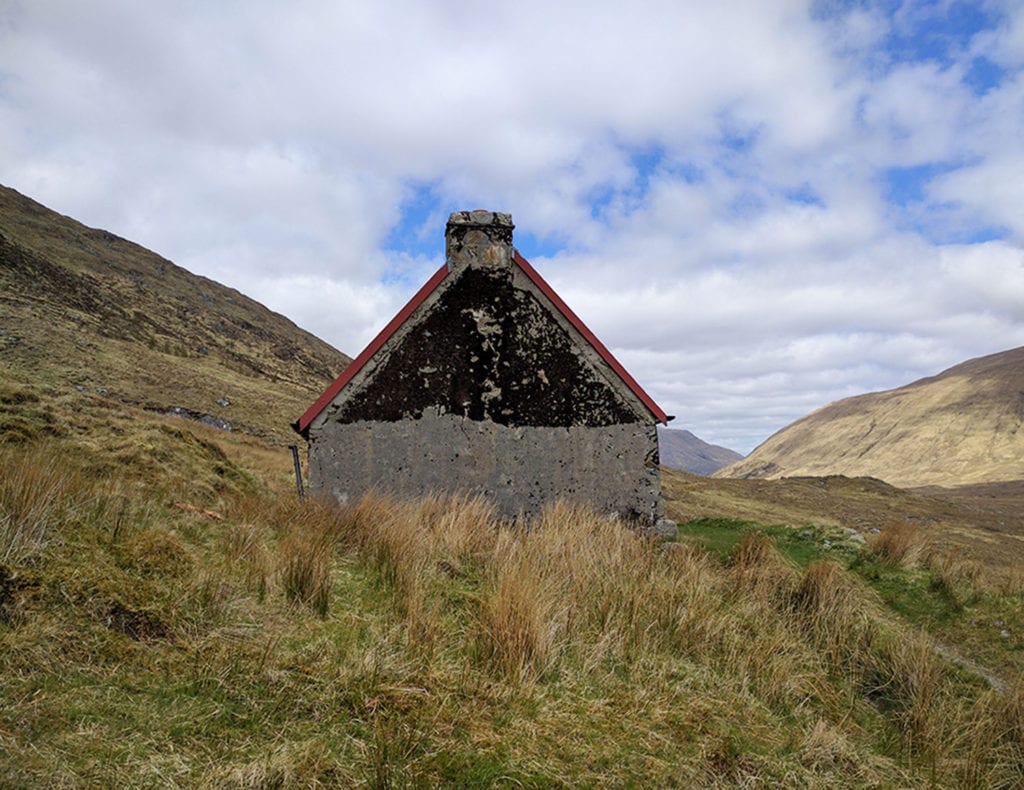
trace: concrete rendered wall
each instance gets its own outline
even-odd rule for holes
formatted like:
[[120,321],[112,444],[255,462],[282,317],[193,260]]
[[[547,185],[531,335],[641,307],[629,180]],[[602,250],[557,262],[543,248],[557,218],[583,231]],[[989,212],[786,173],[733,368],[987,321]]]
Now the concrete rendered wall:
[[655,426],[635,423],[596,427],[512,427],[429,410],[418,419],[392,422],[361,421],[349,423],[326,422],[309,435],[309,483],[312,491],[327,494],[342,503],[353,502],[372,489],[397,498],[418,497],[431,492],[482,494],[495,502],[502,517],[537,514],[544,503],[559,499],[590,503],[600,511],[651,524],[663,515]]

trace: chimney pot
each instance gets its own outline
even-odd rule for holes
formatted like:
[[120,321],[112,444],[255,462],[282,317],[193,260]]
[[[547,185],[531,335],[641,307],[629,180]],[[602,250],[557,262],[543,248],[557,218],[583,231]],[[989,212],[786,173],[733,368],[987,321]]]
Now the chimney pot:
[[451,214],[446,227],[446,255],[449,271],[465,266],[480,268],[510,268],[512,260],[512,234],[514,227],[510,214],[477,209],[472,211],[459,211]]

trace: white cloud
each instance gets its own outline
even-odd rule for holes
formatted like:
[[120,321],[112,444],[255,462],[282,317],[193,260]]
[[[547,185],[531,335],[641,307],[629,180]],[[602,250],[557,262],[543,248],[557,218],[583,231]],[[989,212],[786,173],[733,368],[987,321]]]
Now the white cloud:
[[1024,324],[1024,249],[1001,242],[991,242],[983,244],[944,247],[940,252],[942,267],[951,284],[951,293],[955,290],[957,302],[966,306],[970,309],[1014,323]]
[[958,153],[959,135],[968,100],[968,89],[962,84],[963,70],[956,67],[944,68],[933,62],[899,66],[873,84],[863,104],[863,123],[887,142],[884,160],[878,164],[906,166],[950,159]]
[[248,281],[245,293],[276,312],[289,316],[301,316],[300,326],[304,328],[316,327],[318,336],[334,335],[353,338],[353,347],[342,350],[354,358],[384,326],[379,316],[395,314],[402,307],[395,291],[380,284],[358,285],[321,276],[283,274],[272,277],[259,278]]
[[995,30],[983,32],[975,37],[972,43],[971,54],[977,56],[984,56],[1007,68],[1018,68],[1024,64],[1024,9],[1017,0],[997,0],[991,6],[998,6],[1004,17],[1004,23]]
[[[1024,242],[1024,214],[1019,210],[1024,204],[1024,153],[997,153],[979,163],[937,178],[930,191],[932,199],[953,204],[973,217],[1009,229],[1017,242]],[[1024,103],[1020,109],[1024,111]]]

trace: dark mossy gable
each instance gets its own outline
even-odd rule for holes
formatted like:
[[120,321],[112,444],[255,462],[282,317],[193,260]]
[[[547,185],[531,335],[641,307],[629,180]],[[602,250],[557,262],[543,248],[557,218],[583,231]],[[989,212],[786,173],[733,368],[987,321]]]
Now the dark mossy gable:
[[627,399],[615,391],[579,353],[571,336],[529,291],[512,287],[512,270],[467,269],[438,299],[435,309],[425,315],[417,330],[388,356],[369,383],[340,407],[335,418],[346,421],[417,419],[431,409],[477,421],[490,420],[505,426],[602,426],[637,421],[638,416]]

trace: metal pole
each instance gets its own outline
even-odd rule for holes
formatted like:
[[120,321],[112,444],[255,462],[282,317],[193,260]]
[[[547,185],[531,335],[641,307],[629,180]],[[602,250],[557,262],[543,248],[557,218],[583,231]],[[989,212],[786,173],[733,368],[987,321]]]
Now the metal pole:
[[288,445],[292,452],[298,494],[300,501],[304,500],[304,491],[302,479],[301,470],[297,445]]

